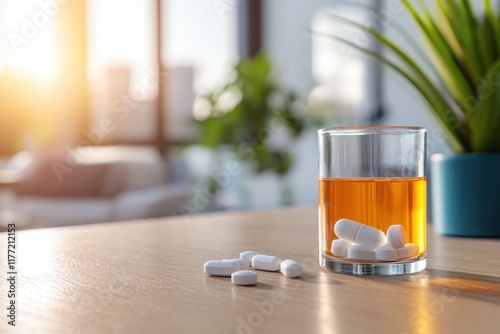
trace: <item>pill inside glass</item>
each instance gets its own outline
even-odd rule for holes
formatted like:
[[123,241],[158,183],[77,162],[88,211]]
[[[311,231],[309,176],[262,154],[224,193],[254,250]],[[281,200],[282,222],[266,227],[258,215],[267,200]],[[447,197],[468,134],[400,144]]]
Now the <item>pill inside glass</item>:
[[347,274],[366,275],[389,275],[415,273],[424,270],[426,263],[426,182],[425,170],[426,148],[426,129],[417,127],[339,127],[318,130],[319,156],[319,227],[320,265],[335,272]]

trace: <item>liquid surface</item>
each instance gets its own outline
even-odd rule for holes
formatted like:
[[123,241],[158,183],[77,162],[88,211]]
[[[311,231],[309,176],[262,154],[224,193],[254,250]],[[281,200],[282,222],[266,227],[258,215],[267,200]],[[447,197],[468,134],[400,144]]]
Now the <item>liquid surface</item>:
[[341,179],[325,178],[319,180],[319,213],[320,241],[323,253],[330,256],[334,256],[330,250],[332,240],[338,239],[334,232],[334,225],[338,219],[347,218],[379,229],[386,233],[389,226],[395,224],[402,224],[406,231],[407,242],[418,244],[420,255],[426,251],[426,177],[413,178],[375,179],[370,178],[350,179]]

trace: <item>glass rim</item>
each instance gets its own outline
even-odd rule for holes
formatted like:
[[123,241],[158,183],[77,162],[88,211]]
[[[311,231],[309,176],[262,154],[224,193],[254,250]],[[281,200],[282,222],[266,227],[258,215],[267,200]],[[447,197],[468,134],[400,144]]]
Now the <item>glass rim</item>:
[[390,135],[413,134],[424,133],[428,130],[424,127],[410,126],[344,126],[340,127],[331,127],[318,130],[318,135],[364,135],[377,134]]

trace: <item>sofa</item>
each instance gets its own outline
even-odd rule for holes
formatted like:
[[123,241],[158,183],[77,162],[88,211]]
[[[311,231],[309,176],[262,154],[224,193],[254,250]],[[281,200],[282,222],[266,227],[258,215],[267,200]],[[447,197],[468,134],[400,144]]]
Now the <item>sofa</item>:
[[190,188],[186,183],[169,181],[169,166],[153,147],[115,146],[107,146],[99,147],[90,146],[68,149],[63,153],[40,156],[26,151],[20,152],[4,163],[3,170],[19,170],[23,172],[23,180],[15,189],[15,198],[4,204],[4,209],[13,209],[20,225],[29,228],[49,227],[97,223],[177,215],[181,214],[180,206],[188,201],[190,194]]

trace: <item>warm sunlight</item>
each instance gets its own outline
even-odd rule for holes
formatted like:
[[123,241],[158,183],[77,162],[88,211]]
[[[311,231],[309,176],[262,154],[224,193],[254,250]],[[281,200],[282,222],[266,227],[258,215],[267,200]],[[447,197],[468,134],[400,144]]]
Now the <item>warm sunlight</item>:
[[54,42],[46,38],[46,41],[39,40],[39,43],[34,43],[30,51],[22,53],[17,56],[12,55],[12,53],[7,53],[9,57],[7,59],[6,64],[7,70],[26,76],[33,77],[37,79],[49,80],[54,79],[57,73],[56,53],[54,49]]
[[3,56],[0,60],[0,71],[8,71],[14,74],[45,81],[54,79],[57,74],[57,55],[55,41],[55,18],[59,12],[54,8],[43,8],[40,2],[29,0],[21,2],[14,0],[0,0],[0,9],[3,17],[0,17],[0,28],[3,38],[0,42],[0,51]]

